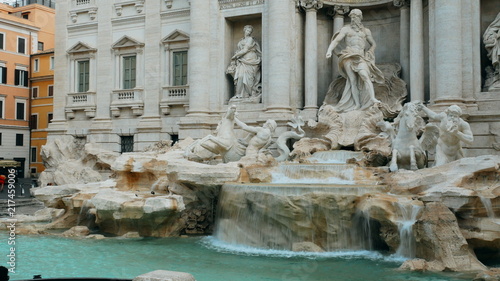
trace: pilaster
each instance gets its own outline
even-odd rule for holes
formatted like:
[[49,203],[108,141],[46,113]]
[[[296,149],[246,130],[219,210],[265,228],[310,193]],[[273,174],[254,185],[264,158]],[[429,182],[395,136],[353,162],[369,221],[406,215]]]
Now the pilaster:
[[210,11],[211,1],[203,0],[192,0],[190,18],[191,16],[191,30],[189,54],[189,81],[194,81],[197,83],[190,83],[190,90],[189,109],[188,116],[197,115],[208,115],[209,107],[210,63],[210,16],[206,15]]
[[400,62],[402,69],[401,73],[402,79],[406,82],[408,92],[411,83],[410,76],[410,0],[394,0],[393,5],[399,8],[400,12]]
[[[56,134],[63,134],[67,125],[65,114],[66,98],[68,91],[68,79],[64,79],[69,71],[67,61],[66,50],[67,52],[67,33],[66,24],[57,24],[55,27],[55,52],[62,55],[55,56],[54,61],[54,78],[58,83],[54,83],[53,110],[53,118],[51,123],[49,124],[48,129],[51,135]],[[55,13],[56,22],[61,23],[66,23],[70,3],[67,1],[62,1],[58,6]]]
[[304,111],[316,111],[318,102],[318,59],[317,50],[318,46],[317,15],[317,11],[323,7],[323,2],[316,0],[301,0],[299,3],[306,13],[305,34],[305,102]]
[[462,54],[463,50],[462,39],[462,1],[435,0],[431,0],[434,5],[433,14],[429,16],[434,20],[433,30],[430,30],[430,36],[435,37],[434,47],[435,73],[430,73],[431,76],[435,76],[435,97],[434,104],[438,107],[442,106],[446,107],[452,104],[459,104],[463,103],[463,97]]
[[424,102],[424,62],[423,17],[423,5],[422,0],[411,0],[410,11],[410,73],[409,77],[411,82],[410,87],[410,96],[412,101],[419,100]]
[[[295,9],[293,1],[287,0],[273,0],[264,2],[268,10],[267,15],[267,19],[269,31],[268,33],[272,39],[268,43],[268,55],[264,57],[269,60],[269,71],[268,75],[269,79],[269,83],[267,89],[267,93],[264,91],[267,107],[267,112],[291,112],[290,102],[291,84],[292,84],[291,73],[293,59],[292,52],[288,47],[292,39],[292,20],[289,13]],[[198,0],[202,2],[207,0]]]
[[139,129],[146,133],[157,135],[161,129],[160,108],[159,106],[161,89],[160,88],[160,84],[162,80],[160,76],[158,57],[161,45],[158,42],[158,34],[161,34],[161,25],[157,24],[161,21],[159,12],[162,3],[159,1],[148,1],[145,5],[145,11],[146,15],[145,22],[145,35],[144,56],[145,65],[144,66],[144,113],[139,123]]

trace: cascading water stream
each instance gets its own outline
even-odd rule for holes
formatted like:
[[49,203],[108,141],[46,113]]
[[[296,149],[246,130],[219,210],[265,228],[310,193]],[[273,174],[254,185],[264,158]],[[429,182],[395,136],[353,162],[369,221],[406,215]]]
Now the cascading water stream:
[[77,226],[80,226],[81,222],[86,220],[88,215],[88,212],[90,208],[88,200],[84,200],[81,205],[79,214],[77,220]]
[[491,200],[492,199],[488,198],[482,196],[479,196],[480,199],[482,203],[486,210],[487,214],[489,218],[495,218],[495,214],[493,209]]
[[319,164],[293,164],[281,165],[278,170],[272,174],[272,183],[301,183],[336,184],[354,184],[354,165],[346,164],[326,164],[323,163]]
[[401,216],[398,222],[399,236],[400,240],[400,244],[395,254],[402,257],[410,258],[414,258],[416,253],[416,245],[415,238],[413,234],[413,227],[416,221],[417,221],[417,217],[422,207],[418,205],[412,204],[404,204],[397,202],[395,207],[398,209]]
[[[364,194],[381,192],[385,187],[377,184],[377,180],[362,171],[355,164],[346,164],[347,159],[359,157],[360,153],[349,151],[322,152],[316,160],[306,163],[285,163],[279,166],[273,174],[272,183],[246,184],[224,184],[220,193],[214,236],[218,240],[231,245],[241,245],[263,249],[290,250],[308,243],[312,243],[326,251],[351,250],[374,250],[370,213],[357,211],[356,202]],[[337,164],[321,163],[321,161],[334,162]]]

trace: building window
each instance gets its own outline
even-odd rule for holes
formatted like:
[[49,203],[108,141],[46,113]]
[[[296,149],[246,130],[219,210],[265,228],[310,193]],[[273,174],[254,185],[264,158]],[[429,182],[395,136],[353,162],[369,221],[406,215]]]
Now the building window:
[[2,145],[2,133],[0,133],[0,145]]
[[32,90],[32,98],[38,98],[38,89],[40,88],[36,87],[33,87]]
[[24,136],[23,134],[16,134],[16,146],[23,146],[23,142]]
[[5,36],[5,34],[4,33],[0,33],[0,49],[3,50],[5,49],[4,45],[5,39],[4,40]]
[[188,67],[187,60],[187,51],[181,51],[177,52],[173,52],[173,86],[176,86],[187,85],[187,65]]
[[18,53],[24,54],[26,53],[26,49],[25,42],[26,44],[26,39],[21,37],[18,37],[18,44],[17,49]]
[[35,130],[38,129],[38,115],[34,114],[33,113],[30,117],[30,124],[29,122],[30,128],[31,130]]
[[43,51],[44,49],[44,43],[42,42],[38,42],[38,48],[37,48],[39,51]]
[[20,86],[28,87],[28,71],[17,69],[15,71],[15,85]]
[[16,120],[25,120],[25,102],[16,102]]
[[53,89],[54,89],[53,85],[49,85],[48,88],[48,96],[51,97],[53,96]]
[[134,55],[132,56],[127,56],[123,57],[123,89],[131,89],[135,88],[136,84],[136,56]]
[[2,97],[0,97],[0,119],[3,119],[4,118],[3,114],[4,110],[4,98]]
[[47,117],[48,123],[51,123],[53,118],[53,113],[48,113]]
[[32,167],[30,168],[31,174],[36,174],[37,172],[37,168],[36,167]]
[[33,163],[37,162],[37,147],[31,147],[31,162]]
[[83,61],[78,61],[78,92],[87,92],[89,89],[89,69],[90,61],[88,60],[81,60]]
[[7,68],[4,66],[0,66],[0,83],[5,84],[7,83]]
[[134,142],[134,137],[132,136],[121,136],[121,153],[129,152],[133,152]]
[[25,12],[27,13],[22,13],[21,15],[23,19],[29,19],[29,12]]
[[49,60],[50,62],[50,67],[49,65],[51,71],[52,70],[54,69],[54,58],[52,55]]
[[34,59],[34,72],[39,72],[39,59]]

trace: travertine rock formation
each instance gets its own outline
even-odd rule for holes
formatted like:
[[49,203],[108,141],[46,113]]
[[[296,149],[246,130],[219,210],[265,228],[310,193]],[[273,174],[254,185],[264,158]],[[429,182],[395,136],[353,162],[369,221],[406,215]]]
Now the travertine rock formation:
[[41,154],[46,170],[42,172],[39,178],[41,186],[52,185],[59,185],[83,183],[99,182],[106,178],[111,164],[119,154],[101,149],[93,143],[89,143],[85,144],[84,140],[80,140],[67,135],[53,140],[48,140],[47,144],[42,147]]

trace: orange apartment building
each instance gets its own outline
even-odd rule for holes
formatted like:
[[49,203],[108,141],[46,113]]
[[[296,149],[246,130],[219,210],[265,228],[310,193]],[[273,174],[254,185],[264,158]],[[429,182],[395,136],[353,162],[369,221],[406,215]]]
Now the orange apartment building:
[[55,9],[37,4],[15,7],[5,4],[0,4],[0,159],[16,160],[22,164],[18,171],[18,177],[23,178],[30,177],[29,165],[30,161],[30,128],[29,124],[30,112],[30,89],[31,55],[54,47]]
[[52,121],[54,78],[54,49],[50,49],[45,51],[41,51],[31,56],[31,105],[30,122],[31,136],[30,159],[30,170],[31,176],[37,178],[39,173],[45,169],[40,155],[41,147],[46,144],[48,131],[47,133],[48,124]]

